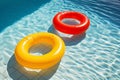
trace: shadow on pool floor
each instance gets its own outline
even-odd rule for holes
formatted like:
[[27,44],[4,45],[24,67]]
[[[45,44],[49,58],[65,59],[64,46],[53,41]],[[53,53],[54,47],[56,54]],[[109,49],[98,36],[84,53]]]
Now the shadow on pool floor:
[[1,0],[0,3],[0,32],[6,28],[7,26],[11,25],[23,17],[33,12],[44,5],[45,4],[51,0],[11,0],[13,1],[9,0]]
[[[53,33],[61,37],[64,41],[66,45],[66,46],[70,46],[78,44],[80,42],[85,39],[86,35],[86,33],[75,35],[74,35],[70,37],[68,37],[69,35],[67,37],[67,34],[60,33],[56,30],[54,29],[53,25],[51,25],[48,30],[48,32]],[[64,36],[65,34],[66,36]]]
[[28,71],[23,67],[18,64],[15,59],[15,58],[14,54],[10,59],[7,65],[7,70],[10,77],[14,80],[19,80],[17,79],[22,80],[48,80],[54,75],[57,70],[60,63],[59,63],[54,66],[50,68],[45,70],[41,70],[40,72],[32,71]]

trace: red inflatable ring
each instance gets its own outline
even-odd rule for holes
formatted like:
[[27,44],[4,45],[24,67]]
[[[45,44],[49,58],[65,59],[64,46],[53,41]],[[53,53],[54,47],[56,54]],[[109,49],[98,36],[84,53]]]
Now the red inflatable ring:
[[[85,32],[88,28],[90,24],[90,20],[87,18],[88,17],[83,14],[79,12],[69,11],[63,11],[65,12],[60,12],[55,15],[53,19],[53,25],[55,28],[56,29],[61,32],[68,34],[81,34]],[[69,18],[78,20],[80,23],[81,24],[72,25],[66,24],[62,22],[63,19],[67,19],[65,18]]]

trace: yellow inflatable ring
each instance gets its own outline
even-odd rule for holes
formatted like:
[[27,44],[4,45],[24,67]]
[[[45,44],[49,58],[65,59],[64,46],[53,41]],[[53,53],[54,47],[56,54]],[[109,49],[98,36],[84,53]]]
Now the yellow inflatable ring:
[[[17,45],[15,51],[15,57],[17,62],[21,65],[25,67],[31,68],[34,69],[46,69],[50,67],[51,67],[59,62],[64,54],[65,50],[65,45],[62,39],[59,37],[51,33],[43,32],[39,32],[41,33],[35,33],[27,36],[20,41]],[[29,48],[33,46],[34,45],[41,43],[43,43],[43,42],[47,44],[47,43],[51,44],[52,48],[53,49],[49,52],[43,55],[31,55],[29,52]]]

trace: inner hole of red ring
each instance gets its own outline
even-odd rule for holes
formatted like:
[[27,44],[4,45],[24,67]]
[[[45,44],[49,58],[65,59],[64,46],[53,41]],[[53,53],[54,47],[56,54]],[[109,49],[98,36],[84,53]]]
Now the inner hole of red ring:
[[68,25],[78,25],[82,22],[78,20],[73,18],[64,18],[63,20],[62,18],[62,22]]
[[48,44],[44,43],[40,43],[36,44],[30,47],[29,49],[29,53],[33,55],[44,55],[52,50],[53,46],[52,48],[52,45],[47,43]]

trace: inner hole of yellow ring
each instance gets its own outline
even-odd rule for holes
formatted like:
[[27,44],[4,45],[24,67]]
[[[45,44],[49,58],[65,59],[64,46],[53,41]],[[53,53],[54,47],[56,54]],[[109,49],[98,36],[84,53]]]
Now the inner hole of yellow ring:
[[68,25],[79,25],[81,22],[79,20],[71,18],[66,18],[62,19],[62,22]]
[[48,43],[50,42],[40,42],[42,43],[38,43],[33,45],[29,48],[29,53],[32,55],[44,55],[51,51],[53,47],[52,46],[52,45]]

